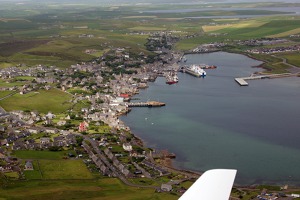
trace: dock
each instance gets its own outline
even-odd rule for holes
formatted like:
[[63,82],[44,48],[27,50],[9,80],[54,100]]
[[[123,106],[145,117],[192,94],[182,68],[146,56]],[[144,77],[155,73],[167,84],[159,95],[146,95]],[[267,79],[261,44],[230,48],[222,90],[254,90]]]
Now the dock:
[[129,107],[161,107],[166,105],[165,103],[154,101],[149,101],[147,102],[139,102],[127,103],[126,105]]
[[248,83],[242,78],[235,78],[235,81],[241,86],[248,86]]
[[285,73],[281,74],[277,74],[263,75],[253,76],[247,77],[235,78],[235,81],[241,86],[246,86],[250,85],[245,81],[248,80],[252,80],[265,79],[280,78],[289,77],[293,77],[300,76],[300,73],[293,73],[295,74],[289,73]]

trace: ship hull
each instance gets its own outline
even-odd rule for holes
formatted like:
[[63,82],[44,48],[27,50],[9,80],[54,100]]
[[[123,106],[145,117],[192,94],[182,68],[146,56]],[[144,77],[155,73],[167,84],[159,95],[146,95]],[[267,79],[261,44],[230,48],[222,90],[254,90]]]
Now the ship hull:
[[170,85],[178,83],[178,81],[168,81],[165,83]]
[[196,77],[204,77],[207,75],[203,74],[200,74],[195,72],[188,69],[185,69],[185,72]]

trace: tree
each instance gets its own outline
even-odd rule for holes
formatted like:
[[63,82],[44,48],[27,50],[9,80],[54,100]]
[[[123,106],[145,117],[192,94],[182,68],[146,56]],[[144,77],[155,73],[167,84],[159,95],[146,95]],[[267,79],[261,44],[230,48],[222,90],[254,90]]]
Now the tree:
[[83,137],[79,136],[76,136],[75,140],[76,139],[77,146],[81,146],[83,141]]

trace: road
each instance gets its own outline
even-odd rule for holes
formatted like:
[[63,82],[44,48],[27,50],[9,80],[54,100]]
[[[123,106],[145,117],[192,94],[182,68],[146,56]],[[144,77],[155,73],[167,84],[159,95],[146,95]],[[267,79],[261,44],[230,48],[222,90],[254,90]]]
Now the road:
[[290,72],[293,73],[297,74],[295,73],[300,73],[300,67],[298,67],[287,62],[287,59],[282,57],[278,57],[275,55],[273,55],[271,56],[277,58],[282,59],[282,63],[290,67],[291,68],[287,70]]
[[143,188],[150,188],[157,189],[160,187],[156,186],[149,186],[134,184],[127,180],[127,178],[114,166],[110,163],[106,157],[100,150],[98,147],[96,142],[92,139],[87,136],[83,135],[82,135],[86,141],[89,141],[92,146],[94,150],[97,154],[98,156],[102,161],[117,177],[125,184],[129,186]]

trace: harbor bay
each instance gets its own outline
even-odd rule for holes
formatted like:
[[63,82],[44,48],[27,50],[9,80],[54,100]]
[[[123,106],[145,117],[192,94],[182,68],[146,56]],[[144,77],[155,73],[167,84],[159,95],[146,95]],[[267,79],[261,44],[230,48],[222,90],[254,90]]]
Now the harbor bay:
[[260,65],[260,62],[241,55],[222,52],[186,55],[187,59],[186,64],[201,64],[216,65],[217,69],[206,70],[207,77],[199,78],[186,74],[179,73],[179,83],[171,85],[165,84],[164,78],[158,78],[155,82],[150,84],[148,89],[140,91],[140,95],[135,96],[142,101],[153,100],[166,103],[166,107],[156,108],[133,108],[129,115],[120,117],[131,129],[134,134],[142,138],[149,147],[159,149],[167,149],[177,155],[173,165],[176,167],[200,172],[214,168],[233,168],[238,169],[238,173],[236,183],[244,185],[259,184],[265,183],[270,184],[288,184],[299,185],[300,179],[300,160],[298,159],[300,152],[299,144],[300,140],[299,130],[300,110],[298,103],[300,96],[300,79],[296,77],[290,78],[257,80],[249,81],[249,87],[241,87],[233,79],[237,77],[250,76],[253,72],[262,70],[254,67]]

